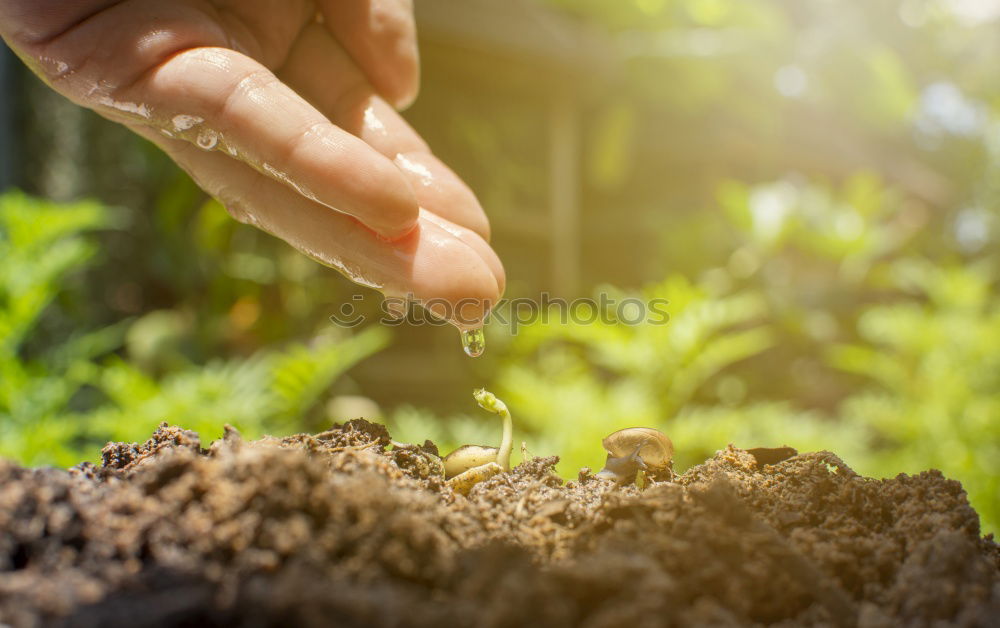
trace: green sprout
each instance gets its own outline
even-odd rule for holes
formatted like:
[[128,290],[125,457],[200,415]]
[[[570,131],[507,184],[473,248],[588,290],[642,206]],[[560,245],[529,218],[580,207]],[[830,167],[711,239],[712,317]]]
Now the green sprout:
[[509,461],[512,448],[512,418],[505,403],[484,388],[480,388],[472,394],[481,408],[500,416],[503,421],[503,434],[496,461],[502,466],[505,471],[509,471],[510,467]]
[[443,460],[445,475],[449,484],[458,492],[465,494],[475,485],[499,473],[509,471],[513,438],[512,431],[512,420],[506,405],[493,394],[483,389],[474,390],[474,396],[480,407],[499,416],[503,422],[503,433],[500,448],[481,445],[464,445],[447,455]]

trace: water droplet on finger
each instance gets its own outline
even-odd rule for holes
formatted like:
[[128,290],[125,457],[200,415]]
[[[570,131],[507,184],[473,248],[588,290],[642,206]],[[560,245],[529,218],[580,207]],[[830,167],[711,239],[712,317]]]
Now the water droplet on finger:
[[205,150],[213,150],[218,143],[219,137],[217,132],[206,129],[199,132],[196,142],[199,147]]

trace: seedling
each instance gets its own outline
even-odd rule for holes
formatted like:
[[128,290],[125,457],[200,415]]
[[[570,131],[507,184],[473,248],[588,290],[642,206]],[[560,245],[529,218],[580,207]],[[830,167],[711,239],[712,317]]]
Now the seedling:
[[463,445],[443,458],[445,476],[449,485],[457,492],[465,494],[476,484],[502,472],[509,471],[512,446],[512,420],[506,405],[494,395],[484,389],[479,389],[474,392],[474,396],[480,407],[499,416],[503,422],[503,431],[501,443],[499,448],[481,445]]
[[647,474],[669,469],[673,453],[673,444],[667,436],[657,430],[650,428],[628,428],[614,432],[602,440],[602,444],[608,454],[605,466],[595,477],[611,480],[621,485],[635,483],[639,469]]

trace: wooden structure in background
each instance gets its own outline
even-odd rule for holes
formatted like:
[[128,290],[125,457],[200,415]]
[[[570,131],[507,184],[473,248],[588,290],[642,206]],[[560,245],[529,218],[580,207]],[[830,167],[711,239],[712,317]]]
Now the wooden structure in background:
[[[416,0],[415,7],[421,55],[422,79],[421,96],[405,116],[429,141],[433,150],[471,184],[486,207],[493,229],[493,242],[508,269],[509,294],[535,296],[542,291],[571,299],[588,291],[583,281],[582,154],[587,107],[603,97],[602,82],[612,74],[611,47],[602,35],[534,0]],[[385,405],[403,402],[434,407],[441,411],[468,410],[467,392],[487,380],[497,351],[487,348],[486,356],[472,361],[461,353],[456,332],[448,327],[396,327],[394,348],[368,360],[354,371],[360,390]],[[448,136],[449,116],[490,118],[479,106],[488,104],[502,111],[518,110],[516,126],[537,135],[534,152],[513,141],[508,153],[491,157],[498,161],[519,160],[541,175],[527,207],[494,202],[488,197],[488,189],[495,186],[489,172],[477,174],[468,162],[476,150],[461,132]]]
[[[436,89],[443,80],[467,89],[484,88],[519,94],[533,102],[544,119],[547,163],[547,198],[533,229],[549,250],[549,267],[544,281],[549,291],[564,297],[576,296],[581,288],[581,257],[580,152],[582,148],[582,110],[589,96],[597,92],[601,78],[610,72],[610,48],[601,35],[533,0],[419,0],[415,6],[425,80],[424,92]],[[505,224],[502,218],[493,225],[499,237],[518,237],[524,225]],[[508,68],[501,74],[492,71],[498,67]]]

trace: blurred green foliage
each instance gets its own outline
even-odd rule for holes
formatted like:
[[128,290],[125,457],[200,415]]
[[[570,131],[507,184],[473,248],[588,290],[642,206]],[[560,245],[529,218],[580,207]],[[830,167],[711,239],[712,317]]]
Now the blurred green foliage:
[[[206,440],[218,437],[226,421],[253,437],[267,431],[286,433],[301,427],[324,392],[349,367],[388,344],[388,331],[373,327],[352,336],[330,330],[314,339],[309,346],[297,345],[199,366],[170,351],[176,327],[170,312],[157,312],[95,331],[77,333],[49,344],[31,344],[31,333],[68,281],[68,275],[86,265],[96,250],[82,232],[111,225],[109,210],[93,202],[59,205],[10,192],[0,197],[0,316],[0,455],[32,464],[54,463],[68,466],[90,457],[108,440],[143,441],[160,421],[170,421],[200,432]],[[162,357],[172,358],[169,372],[158,376],[152,366]],[[121,348],[129,360],[116,353]]]
[[65,207],[28,198],[16,192],[0,196],[0,299],[0,454],[28,461],[56,461],[71,465],[73,458],[72,435],[80,426],[65,417],[65,406],[86,380],[90,360],[116,346],[121,340],[120,328],[112,327],[95,332],[73,335],[47,351],[41,351],[30,357],[21,353],[40,317],[62,288],[64,275],[93,257],[95,247],[79,235],[81,231],[106,225],[108,213],[97,203],[80,203]]
[[891,266],[892,281],[907,298],[864,310],[856,323],[861,342],[834,347],[827,353],[832,366],[864,376],[873,385],[845,399],[841,408],[842,418],[864,430],[866,449],[856,466],[873,474],[913,473],[928,467],[939,468],[948,475],[962,480],[973,504],[979,509],[988,530],[1000,530],[1000,326],[1000,299],[994,262],[961,266],[939,266],[924,260],[906,259]]

